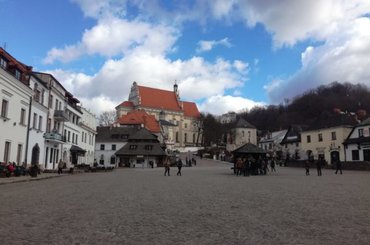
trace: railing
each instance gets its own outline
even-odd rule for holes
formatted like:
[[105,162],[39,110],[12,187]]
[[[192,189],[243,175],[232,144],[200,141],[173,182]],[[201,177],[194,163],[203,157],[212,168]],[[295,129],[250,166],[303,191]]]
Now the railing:
[[61,121],[69,121],[69,118],[67,114],[64,110],[55,110],[54,113],[54,119]]
[[45,140],[47,140],[55,142],[59,142],[60,143],[65,142],[65,136],[64,138],[61,134],[57,133],[49,132],[51,133],[44,133],[43,138],[44,136]]

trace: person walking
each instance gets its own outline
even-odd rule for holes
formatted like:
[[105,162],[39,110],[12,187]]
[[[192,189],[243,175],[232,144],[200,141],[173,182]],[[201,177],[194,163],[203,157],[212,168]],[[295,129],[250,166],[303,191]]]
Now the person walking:
[[168,157],[167,157],[164,162],[164,166],[165,170],[164,176],[166,176],[167,173],[169,177],[170,175],[170,161]]
[[178,158],[176,163],[178,168],[177,176],[181,176],[181,171],[183,164],[181,158]]
[[61,158],[58,164],[58,174],[61,174],[64,167],[64,162],[62,160]]
[[334,162],[336,166],[336,169],[335,174],[339,173],[338,172],[339,170],[341,175],[342,173],[342,165],[340,161],[338,160],[340,159],[335,159]]
[[320,156],[316,163],[317,170],[318,176],[322,176],[322,168],[324,165],[325,161],[323,157],[324,156]]
[[272,158],[270,163],[271,171],[272,172],[276,172],[275,165],[276,165],[275,160],[275,158]]
[[305,164],[306,176],[310,175],[309,170],[310,172],[310,161],[307,159],[305,162]]

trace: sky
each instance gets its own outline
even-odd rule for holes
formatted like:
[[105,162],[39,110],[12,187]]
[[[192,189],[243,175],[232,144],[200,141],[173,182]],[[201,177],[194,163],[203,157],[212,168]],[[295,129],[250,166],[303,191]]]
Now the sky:
[[113,110],[119,104],[128,99],[130,88],[135,80],[140,85],[172,91],[174,83],[178,84],[181,100],[196,102],[200,111],[217,115],[231,111],[247,111],[256,106],[284,103],[311,89],[337,81],[370,86],[370,0],[326,0],[318,1],[296,0],[80,0],[0,0],[0,45],[18,60],[33,67],[34,71],[47,72],[53,74],[65,88],[81,101],[82,106],[97,114]]

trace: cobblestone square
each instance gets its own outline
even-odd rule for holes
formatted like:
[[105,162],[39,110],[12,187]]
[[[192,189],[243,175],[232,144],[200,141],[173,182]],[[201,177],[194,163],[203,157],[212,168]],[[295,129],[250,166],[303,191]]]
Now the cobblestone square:
[[264,176],[239,177],[232,175],[229,164],[208,160],[199,160],[196,167],[184,167],[182,176],[176,176],[176,169],[171,167],[171,176],[165,178],[163,168],[145,169],[117,169],[111,172],[90,173],[71,175],[43,180],[0,185],[0,218],[1,244],[337,244],[370,244],[370,172],[345,171],[342,175],[335,175],[333,170],[323,170],[323,177],[318,177],[312,168],[310,176],[305,176],[305,169],[277,167],[277,172]]

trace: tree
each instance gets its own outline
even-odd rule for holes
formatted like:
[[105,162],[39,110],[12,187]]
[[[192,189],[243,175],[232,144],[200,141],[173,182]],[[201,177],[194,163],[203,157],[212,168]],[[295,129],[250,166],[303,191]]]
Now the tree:
[[112,110],[110,111],[106,111],[100,114],[98,118],[98,122],[100,126],[109,126],[113,124],[116,121],[117,117],[116,115],[116,111]]

